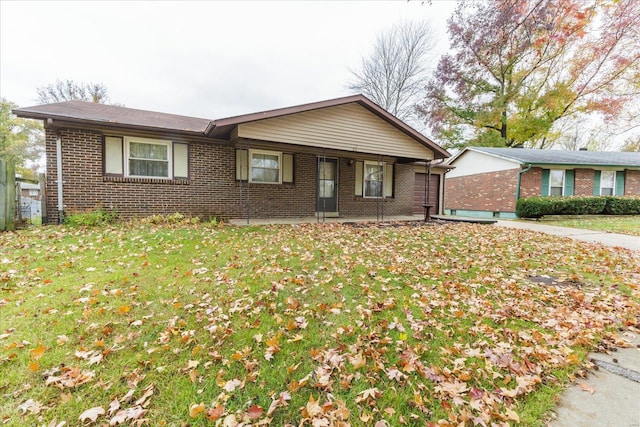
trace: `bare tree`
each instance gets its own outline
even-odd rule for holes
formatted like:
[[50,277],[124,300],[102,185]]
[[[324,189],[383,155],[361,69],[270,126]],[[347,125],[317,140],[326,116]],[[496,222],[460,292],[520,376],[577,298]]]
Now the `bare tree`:
[[350,70],[355,80],[348,85],[349,89],[357,93],[361,93],[368,97],[392,114],[403,120],[409,119],[413,116],[419,93],[423,90],[427,80],[427,60],[435,46],[437,41],[431,28],[426,22],[417,22],[405,21],[395,25],[377,36],[372,54],[368,57],[362,59],[361,69],[357,71]]
[[38,100],[42,104],[68,101],[73,100],[79,100],[103,104],[120,105],[116,103],[111,102],[107,87],[101,83],[77,83],[72,80],[58,80],[53,84],[36,88]]

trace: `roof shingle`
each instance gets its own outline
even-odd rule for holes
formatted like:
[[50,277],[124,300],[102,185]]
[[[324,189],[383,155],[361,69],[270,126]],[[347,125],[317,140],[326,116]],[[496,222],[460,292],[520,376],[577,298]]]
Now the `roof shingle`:
[[468,149],[520,162],[526,164],[553,165],[571,165],[596,166],[640,167],[640,153],[634,152],[613,152],[591,151],[548,150],[538,149],[483,147],[468,147]]

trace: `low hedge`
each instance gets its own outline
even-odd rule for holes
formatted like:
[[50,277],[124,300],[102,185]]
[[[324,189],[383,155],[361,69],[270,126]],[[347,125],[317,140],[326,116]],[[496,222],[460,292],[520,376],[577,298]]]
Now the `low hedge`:
[[537,196],[518,200],[516,208],[516,213],[518,217],[525,218],[539,218],[546,215],[633,215],[640,214],[640,198],[619,197],[609,196],[594,196],[590,197],[576,196],[569,196],[565,197],[557,196],[545,197]]

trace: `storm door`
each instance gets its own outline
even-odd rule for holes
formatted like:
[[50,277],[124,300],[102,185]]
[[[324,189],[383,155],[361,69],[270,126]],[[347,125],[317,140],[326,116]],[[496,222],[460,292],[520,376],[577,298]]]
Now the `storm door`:
[[318,177],[317,212],[337,212],[337,192],[338,188],[337,181],[337,169],[338,163],[337,159],[318,158]]

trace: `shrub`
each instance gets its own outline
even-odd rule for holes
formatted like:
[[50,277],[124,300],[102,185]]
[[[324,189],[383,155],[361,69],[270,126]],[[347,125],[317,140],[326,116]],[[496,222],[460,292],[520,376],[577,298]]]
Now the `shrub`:
[[64,217],[63,223],[67,225],[79,227],[77,226],[92,227],[112,223],[117,219],[117,211],[109,212],[103,208],[98,209],[84,212],[75,212]]
[[612,215],[635,215],[640,214],[640,198],[636,197],[607,197],[607,202],[604,211],[605,214]]
[[539,218],[546,215],[597,215],[601,214],[614,215],[631,215],[640,214],[640,198],[617,197],[607,196],[595,196],[589,197],[577,196],[563,197],[557,196],[547,197],[538,196],[518,200],[516,208],[516,214],[522,218]]

